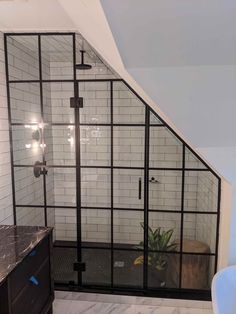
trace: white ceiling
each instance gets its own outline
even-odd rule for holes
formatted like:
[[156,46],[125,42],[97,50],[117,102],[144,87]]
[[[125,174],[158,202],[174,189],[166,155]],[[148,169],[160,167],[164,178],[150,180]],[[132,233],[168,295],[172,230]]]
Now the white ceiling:
[[196,147],[219,147],[236,146],[236,66],[187,66],[183,67],[166,67],[144,68],[133,68],[128,70],[136,80],[174,123],[178,130]]
[[0,1],[0,29],[9,31],[10,30],[68,30],[75,29],[75,26],[71,19],[65,12],[57,0],[37,0],[19,1],[13,0],[11,1]]
[[110,26],[124,63],[128,67],[178,66],[197,65],[223,65],[236,64],[236,0],[134,0],[127,0],[123,1],[111,0],[100,0],[105,12]]

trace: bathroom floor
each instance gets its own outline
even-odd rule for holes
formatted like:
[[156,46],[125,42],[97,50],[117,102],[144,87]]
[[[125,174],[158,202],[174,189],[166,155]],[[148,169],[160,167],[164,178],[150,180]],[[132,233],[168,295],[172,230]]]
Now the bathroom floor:
[[165,299],[149,298],[126,296],[122,296],[95,294],[84,293],[62,292],[56,292],[56,299],[54,303],[54,314],[78,314],[82,313],[95,314],[135,314],[213,314],[211,302],[195,301],[183,300]]

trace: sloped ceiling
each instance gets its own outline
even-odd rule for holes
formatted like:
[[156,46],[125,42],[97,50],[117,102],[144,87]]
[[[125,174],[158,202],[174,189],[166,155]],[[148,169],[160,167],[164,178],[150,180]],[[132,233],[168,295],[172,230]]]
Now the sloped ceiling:
[[224,146],[236,146],[236,125],[235,121],[236,107],[236,2],[232,0],[217,1],[213,0],[177,0],[150,0],[146,1],[138,0],[115,1],[111,0],[101,0],[107,18],[121,56],[126,68],[147,93],[158,105],[163,112],[174,122],[176,126],[190,141],[195,147]]
[[141,0],[128,0],[124,1],[108,0],[101,0],[104,9],[123,60],[127,67],[187,66],[196,65],[222,65],[235,64],[236,60],[236,30],[235,26],[236,14],[236,2],[233,0],[152,0],[145,1]]

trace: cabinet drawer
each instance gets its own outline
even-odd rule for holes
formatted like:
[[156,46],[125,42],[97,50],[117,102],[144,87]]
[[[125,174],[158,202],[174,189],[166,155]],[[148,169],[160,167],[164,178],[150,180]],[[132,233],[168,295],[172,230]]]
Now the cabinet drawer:
[[50,286],[50,264],[48,258],[37,273],[33,275],[34,277],[34,282],[32,283],[29,277],[27,284],[18,296],[13,303],[12,308],[12,314],[36,314],[41,313],[42,308],[44,307],[50,296],[51,291]]
[[48,258],[49,254],[49,241],[48,237],[45,239],[37,246],[35,248],[12,273],[10,276],[10,281],[11,299],[14,300],[15,298],[20,292],[28,283],[29,278],[35,273],[36,273],[44,261]]

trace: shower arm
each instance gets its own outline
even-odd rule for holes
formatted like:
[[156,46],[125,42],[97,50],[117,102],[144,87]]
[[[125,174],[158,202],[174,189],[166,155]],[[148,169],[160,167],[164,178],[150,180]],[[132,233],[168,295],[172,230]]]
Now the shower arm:
[[84,56],[85,50],[80,50],[81,54],[81,64],[84,64]]

